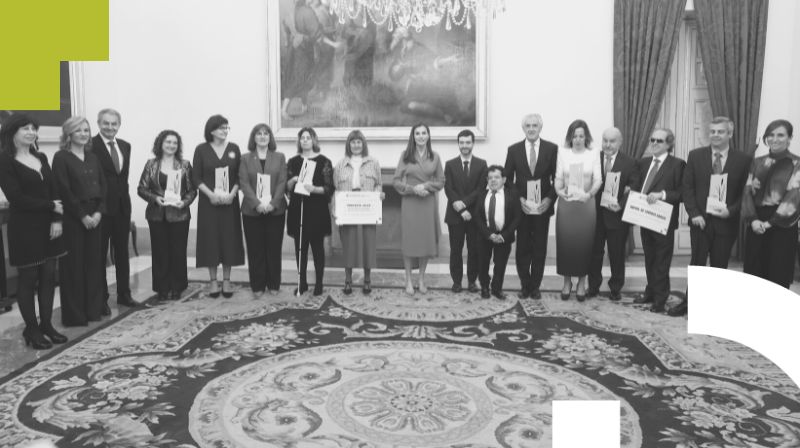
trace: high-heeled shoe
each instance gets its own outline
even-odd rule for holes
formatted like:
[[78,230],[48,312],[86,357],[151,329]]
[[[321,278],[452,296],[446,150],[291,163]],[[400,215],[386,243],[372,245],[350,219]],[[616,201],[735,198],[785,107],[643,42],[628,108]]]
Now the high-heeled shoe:
[[32,346],[33,349],[40,350],[48,349],[52,348],[52,344],[47,340],[41,332],[37,326],[32,328],[26,328],[23,332],[23,338],[27,346]]
[[372,292],[371,286],[371,282],[365,279],[362,291],[363,294],[368,295]]
[[225,298],[231,298],[233,295],[233,291],[227,290],[226,287],[226,283],[229,288],[230,286],[229,280],[223,280],[222,291],[222,296]]
[[343,289],[343,293],[346,295],[351,295],[353,291],[352,288],[352,282],[348,281],[346,281]]
[[210,289],[208,295],[212,298],[218,298],[220,294],[219,284],[217,280],[212,280],[210,283]]
[[68,342],[68,338],[56,331],[53,327],[51,323],[46,324],[42,322],[39,327],[40,330],[43,335],[50,339],[53,344],[62,344]]
[[566,293],[564,289],[562,289],[560,296],[561,294],[561,299],[565,301],[569,300],[571,293],[572,287],[571,283],[568,290],[567,288]]

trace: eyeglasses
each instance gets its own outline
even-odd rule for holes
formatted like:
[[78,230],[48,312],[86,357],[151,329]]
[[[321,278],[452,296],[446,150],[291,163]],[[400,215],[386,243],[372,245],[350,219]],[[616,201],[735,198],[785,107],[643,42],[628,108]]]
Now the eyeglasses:
[[660,144],[665,142],[665,140],[663,139],[650,138],[650,143],[658,143]]

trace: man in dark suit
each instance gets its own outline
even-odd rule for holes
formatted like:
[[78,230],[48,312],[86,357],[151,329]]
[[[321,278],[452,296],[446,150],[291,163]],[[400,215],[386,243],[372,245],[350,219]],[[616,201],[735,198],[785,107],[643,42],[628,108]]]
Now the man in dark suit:
[[460,156],[447,161],[445,165],[445,193],[448,199],[445,217],[445,221],[449,230],[450,254],[450,274],[453,281],[452,292],[462,292],[463,262],[462,251],[466,238],[467,248],[467,275],[468,291],[477,293],[478,289],[475,283],[478,275],[478,259],[476,242],[477,228],[471,213],[478,195],[486,189],[486,176],[487,164],[483,159],[473,156],[474,134],[469,130],[462,130],[457,137]]
[[[113,246],[116,275],[117,303],[131,307],[138,305],[131,297],[129,282],[130,273],[128,251],[131,216],[131,204],[128,181],[131,151],[131,145],[126,141],[116,138],[121,122],[121,115],[115,109],[103,109],[98,114],[99,134],[92,138],[92,149],[99,161],[107,184],[106,211],[101,218],[102,235],[102,253],[104,258],[108,255],[109,243]],[[105,272],[102,272],[105,303],[102,311],[103,315],[110,315],[110,309],[107,303],[109,295]]]
[[[710,257],[710,267],[727,269],[732,248],[739,231],[740,215],[742,196],[748,175],[751,161],[750,157],[729,147],[734,125],[728,117],[716,117],[711,120],[709,128],[709,136],[710,146],[702,147],[693,150],[689,153],[683,179],[683,199],[689,218],[691,249],[690,265],[705,266]],[[711,176],[716,174],[727,174],[727,186],[725,194],[725,205],[720,204],[716,207],[707,205],[711,189]],[[675,316],[684,315],[688,308],[688,293],[687,298],[669,310],[669,314]]]
[[[482,298],[487,299],[491,295],[501,300],[506,298],[503,288],[503,282],[507,263],[514,240],[514,233],[517,229],[521,220],[521,205],[518,195],[511,189],[505,186],[506,179],[503,175],[503,167],[493,164],[488,170],[487,179],[489,190],[483,190],[478,197],[473,210],[479,236],[478,248],[479,274]],[[493,277],[489,277],[489,264],[494,259]]]
[[603,182],[600,191],[604,192],[606,179],[609,173],[619,173],[619,179],[617,197],[617,204],[612,203],[601,207],[603,193],[596,195],[597,223],[589,275],[587,295],[590,297],[599,295],[599,289],[602,283],[602,269],[604,254],[604,248],[607,243],[611,276],[607,282],[610,289],[610,300],[617,301],[621,298],[620,293],[625,281],[625,249],[630,225],[622,221],[622,215],[628,194],[631,189],[639,189],[639,171],[634,159],[619,151],[622,144],[622,134],[618,128],[610,128],[603,132],[602,140],[601,167]]
[[673,132],[668,129],[655,129],[651,135],[648,151],[650,156],[639,160],[639,176],[643,181],[640,192],[647,195],[647,202],[652,204],[660,200],[673,204],[672,216],[667,234],[664,235],[641,227],[641,238],[644,251],[647,285],[644,294],[635,300],[635,303],[652,303],[650,310],[654,312],[663,312],[670,293],[670,282],[669,273],[673,256],[674,232],[678,225],[678,215],[682,194],[682,178],[686,162],[671,155],[675,140]]
[[[517,270],[521,285],[520,298],[541,299],[541,294],[539,289],[543,277],[547,248],[550,219],[554,212],[553,206],[556,196],[553,182],[555,177],[558,146],[553,143],[539,138],[543,123],[540,114],[529,114],[522,119],[522,128],[525,134],[525,139],[512,145],[508,149],[504,170],[504,174],[512,189],[520,198],[523,215],[518,229],[516,255]],[[538,207],[532,205],[532,198],[527,197],[528,181],[539,180],[541,184],[541,202]]]

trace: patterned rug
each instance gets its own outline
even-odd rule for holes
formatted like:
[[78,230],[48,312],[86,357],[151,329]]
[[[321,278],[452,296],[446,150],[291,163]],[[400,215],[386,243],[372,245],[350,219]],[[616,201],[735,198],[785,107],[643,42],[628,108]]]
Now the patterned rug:
[[546,293],[542,301],[481,300],[477,295],[436,290],[410,298],[398,289],[376,289],[371,296],[345,295],[331,287],[320,298],[283,295],[255,300],[242,284],[232,299],[208,299],[200,284],[193,284],[182,301],[157,304],[126,315],[0,383],[0,447],[21,447],[34,439],[50,439],[60,447],[360,447],[438,447],[442,448],[551,447],[551,400],[619,400],[621,407],[621,435],[623,447],[800,447],[800,390],[768,360],[740,345],[719,339],[686,335],[686,320],[652,314],[631,303],[630,296],[618,303],[601,300],[561,302],[555,293]]

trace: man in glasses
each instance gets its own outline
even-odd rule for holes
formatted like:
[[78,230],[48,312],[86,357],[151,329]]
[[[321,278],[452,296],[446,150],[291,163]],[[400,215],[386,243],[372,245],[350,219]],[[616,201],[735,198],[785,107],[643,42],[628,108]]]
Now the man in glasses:
[[652,204],[659,200],[667,202],[673,205],[672,215],[668,231],[665,235],[641,227],[641,238],[644,251],[647,285],[644,294],[635,300],[635,303],[652,303],[650,310],[654,312],[663,312],[670,292],[670,284],[669,273],[673,254],[674,232],[678,225],[678,213],[681,200],[682,180],[685,162],[671,155],[675,139],[673,132],[668,129],[655,129],[651,135],[646,157],[639,161],[639,173],[642,184],[641,193],[647,195],[647,201]]
[[[687,157],[687,163],[683,179],[683,198],[689,218],[691,249],[691,265],[705,266],[710,258],[710,267],[727,269],[732,247],[737,237],[742,197],[748,174],[751,161],[750,156],[729,147],[734,125],[730,118],[720,116],[712,119],[709,128],[709,137],[710,145],[692,150]],[[687,298],[667,312],[671,315],[677,316],[686,314],[688,307],[688,290]]]

